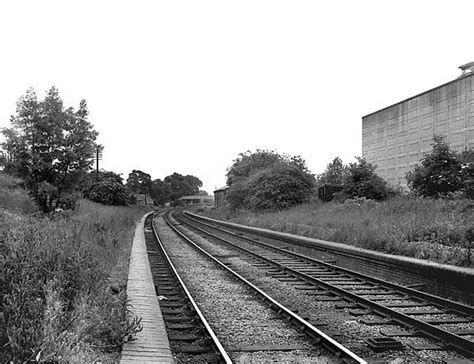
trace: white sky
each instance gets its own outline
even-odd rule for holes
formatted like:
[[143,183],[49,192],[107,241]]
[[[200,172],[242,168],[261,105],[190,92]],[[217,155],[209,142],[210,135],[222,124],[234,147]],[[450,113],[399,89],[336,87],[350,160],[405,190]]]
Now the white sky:
[[0,127],[9,126],[9,116],[15,112],[16,100],[33,86],[41,99],[46,91],[55,84],[66,106],[77,107],[81,98],[88,100],[91,122],[100,134],[99,140],[105,147],[101,167],[127,176],[132,169],[140,169],[160,179],[174,172],[200,177],[208,193],[225,184],[225,172],[240,152],[257,149],[275,149],[279,152],[302,156],[313,173],[320,174],[334,157],[339,156],[347,163],[361,153],[361,117],[379,109],[456,78],[461,73],[456,67],[474,60],[472,13],[474,9],[473,1],[280,1],[276,0],[202,1],[32,1],[2,0],[0,4]]

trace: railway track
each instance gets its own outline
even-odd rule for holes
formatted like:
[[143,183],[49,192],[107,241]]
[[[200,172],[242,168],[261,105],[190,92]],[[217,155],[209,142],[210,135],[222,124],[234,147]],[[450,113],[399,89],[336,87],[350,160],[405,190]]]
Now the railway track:
[[178,357],[180,361],[219,363],[231,363],[230,359],[213,331],[197,306],[166,252],[152,222],[154,214],[150,214],[145,221],[145,238],[152,275],[161,310],[166,327],[171,349],[174,355]]
[[[310,339],[311,345],[316,345],[331,353],[335,359],[330,359],[333,361],[348,363],[365,363],[365,360],[359,357],[335,340],[319,330],[294,312],[285,307],[262,291],[250,282],[231,269],[217,258],[208,253],[201,248],[180,229],[178,224],[168,217],[164,216],[165,221],[172,230],[195,249],[217,264],[219,267],[232,275],[234,280],[237,279],[240,285],[245,285],[245,289],[252,291],[254,295],[268,307],[272,308],[274,312],[278,315],[280,322],[291,325],[305,336]],[[166,288],[169,281],[168,275],[164,275],[158,270],[154,270],[153,265],[158,266],[152,262],[152,274],[157,280],[157,294],[161,295],[165,294],[168,298],[170,293],[175,290]],[[151,250],[150,263],[154,258],[155,250]],[[163,278],[167,279],[161,282],[162,288],[158,279]],[[165,305],[163,314],[167,313],[167,305]],[[147,231],[145,236],[153,234],[151,231]],[[259,351],[266,351],[265,347],[261,347]],[[152,241],[151,235],[147,240]],[[165,316],[165,322],[168,327],[167,321]],[[282,350],[273,348],[271,350]],[[149,230],[154,229],[153,225]]]
[[351,315],[358,317],[364,325],[384,325],[392,327],[396,324],[400,329],[382,331],[383,335],[367,340],[367,345],[374,351],[405,349],[405,345],[395,338],[406,337],[422,337],[432,339],[430,344],[412,346],[416,350],[454,350],[469,358],[474,357],[473,326],[474,308],[406,287],[390,283],[345,269],[270,245],[253,238],[245,237],[241,232],[234,232],[214,226],[192,218],[190,214],[174,216],[181,223],[238,251],[253,265],[270,272],[272,277],[302,286],[314,299],[338,301],[337,308],[348,309]]

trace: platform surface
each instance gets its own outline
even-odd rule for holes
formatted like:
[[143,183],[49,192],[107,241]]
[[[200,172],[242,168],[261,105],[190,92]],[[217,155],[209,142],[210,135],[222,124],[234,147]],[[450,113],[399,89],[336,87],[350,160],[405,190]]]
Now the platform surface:
[[168,339],[166,330],[154,285],[147,255],[144,232],[144,222],[147,215],[144,215],[137,225],[132,247],[127,286],[127,296],[130,301],[132,313],[142,318],[141,323],[143,330],[136,335],[136,340],[128,342],[123,346],[120,363],[126,364],[131,363],[174,363]]

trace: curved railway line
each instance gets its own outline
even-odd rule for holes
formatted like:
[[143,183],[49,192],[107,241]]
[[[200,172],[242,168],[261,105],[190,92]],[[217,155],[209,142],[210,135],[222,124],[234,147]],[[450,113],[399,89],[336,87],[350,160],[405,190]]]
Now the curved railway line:
[[471,359],[474,355],[473,328],[474,308],[409,288],[387,282],[324,262],[282,249],[245,236],[240,232],[234,232],[197,220],[190,214],[173,214],[178,223],[191,229],[242,254],[252,265],[265,270],[274,278],[296,285],[305,290],[314,299],[338,301],[337,308],[348,309],[351,315],[362,318],[359,321],[366,325],[385,325],[399,328],[385,331],[382,336],[371,338],[365,342],[374,351],[405,349],[405,345],[393,338],[402,337],[414,337],[429,338],[431,343],[412,347],[417,350],[453,350]]
[[[185,301],[184,293],[189,296],[189,292],[185,287],[183,281],[179,276],[159,237],[160,232],[155,230],[151,216],[146,222],[145,235],[151,268],[157,293],[162,299],[160,303],[171,344],[171,349],[180,352],[184,348],[189,347],[189,343],[185,345],[173,339],[186,336],[182,334],[177,335],[175,331],[177,327],[176,323],[181,317],[186,323],[179,321],[179,328],[186,326],[192,333],[186,334],[190,339],[193,335],[198,342],[205,342],[204,349],[212,347],[212,356],[200,362],[230,362],[229,356],[226,352],[197,306],[191,296],[186,299],[192,303],[192,307]],[[278,321],[285,326],[289,324],[307,337],[311,345],[323,348],[323,352],[331,353],[333,361],[348,363],[365,363],[366,361],[355,354],[345,347],[275,300],[236,272],[231,269],[224,263],[204,250],[188,236],[189,232],[185,234],[174,219],[164,215],[164,219],[170,228],[184,241],[194,249],[217,265],[241,285],[245,286],[245,290],[250,290],[253,296],[277,313]],[[194,320],[189,317],[191,311],[199,313],[199,323],[197,328],[190,328],[190,323]],[[181,358],[180,361],[197,362],[203,358],[185,359]],[[192,350],[186,350],[188,355],[192,355]],[[193,346],[204,347],[201,343]],[[178,281],[181,288],[175,287]],[[198,336],[201,332],[205,336]],[[261,351],[265,351],[265,347],[262,347]]]
[[192,361],[223,363],[231,363],[230,359],[213,331],[193,299],[165,250],[153,223],[153,213],[145,219],[145,239],[150,266],[155,287],[170,343],[171,349],[175,355],[180,355],[182,362],[192,357]]

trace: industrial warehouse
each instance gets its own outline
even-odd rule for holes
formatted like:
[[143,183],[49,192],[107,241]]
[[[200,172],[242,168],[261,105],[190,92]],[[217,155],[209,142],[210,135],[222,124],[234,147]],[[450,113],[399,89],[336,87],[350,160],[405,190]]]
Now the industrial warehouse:
[[459,78],[362,117],[362,156],[371,163],[377,165],[376,173],[393,185],[406,186],[405,174],[413,169],[423,156],[431,150],[431,144],[434,135],[443,136],[450,147],[457,152],[474,147],[474,86],[473,77],[474,61],[459,67],[463,73]]

